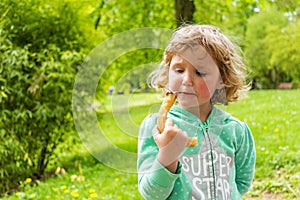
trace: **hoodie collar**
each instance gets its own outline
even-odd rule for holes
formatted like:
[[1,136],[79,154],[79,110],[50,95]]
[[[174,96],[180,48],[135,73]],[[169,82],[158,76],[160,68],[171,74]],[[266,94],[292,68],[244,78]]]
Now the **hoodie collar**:
[[229,118],[230,116],[230,114],[224,111],[213,106],[211,111],[206,121],[204,122],[203,122],[196,116],[190,112],[179,107],[175,105],[170,109],[170,111],[169,113],[175,117],[191,123],[197,123],[203,126],[207,126],[208,127],[215,124],[218,125],[224,124],[225,120]]

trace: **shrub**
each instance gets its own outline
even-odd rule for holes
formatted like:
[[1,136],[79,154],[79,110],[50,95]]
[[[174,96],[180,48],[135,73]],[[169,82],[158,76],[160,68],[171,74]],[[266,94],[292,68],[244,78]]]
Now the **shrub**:
[[74,130],[71,106],[72,91],[78,64],[82,62],[84,54],[80,52],[81,33],[76,24],[76,14],[67,3],[60,5],[43,4],[39,1],[28,0],[24,1],[11,1],[5,0],[0,3],[1,18],[0,25],[0,195],[13,188],[17,188],[20,180],[24,180],[28,177],[39,179],[43,176],[46,168],[50,161],[56,158],[54,152],[62,141],[65,134],[73,134]]
[[0,162],[1,170],[0,168],[1,187],[1,192],[13,185],[17,184],[19,179],[25,178],[34,175],[40,178],[43,174],[54,151],[62,140],[63,134],[73,131],[73,124],[70,104],[72,95],[72,89],[76,70],[75,66],[81,61],[81,54],[69,51],[61,52],[55,45],[39,53],[32,53],[26,48],[16,48],[2,44],[0,47],[1,56],[0,57],[0,81],[1,85],[0,94],[1,94],[0,101],[1,110],[0,115],[0,151],[1,157]]

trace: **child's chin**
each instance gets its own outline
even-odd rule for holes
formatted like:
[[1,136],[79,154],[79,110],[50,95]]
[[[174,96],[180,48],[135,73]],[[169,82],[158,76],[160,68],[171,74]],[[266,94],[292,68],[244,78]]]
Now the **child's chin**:
[[178,95],[177,98],[178,102],[179,102],[186,105],[198,105],[198,100],[196,96],[194,95]]
[[181,107],[187,110],[194,109],[199,109],[199,105],[198,102],[181,102],[179,103]]

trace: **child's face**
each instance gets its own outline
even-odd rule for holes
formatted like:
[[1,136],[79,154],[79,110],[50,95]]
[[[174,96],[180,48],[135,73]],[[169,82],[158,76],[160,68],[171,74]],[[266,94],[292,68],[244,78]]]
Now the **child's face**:
[[200,46],[192,49],[188,49],[183,52],[179,54],[175,54],[172,58],[170,63],[169,76],[169,89],[172,91],[177,93],[177,99],[180,106],[188,110],[195,107],[201,108],[199,107],[211,104],[210,103],[210,99],[214,93],[216,89],[221,89],[223,85],[218,68],[211,56],[207,53],[203,47]]

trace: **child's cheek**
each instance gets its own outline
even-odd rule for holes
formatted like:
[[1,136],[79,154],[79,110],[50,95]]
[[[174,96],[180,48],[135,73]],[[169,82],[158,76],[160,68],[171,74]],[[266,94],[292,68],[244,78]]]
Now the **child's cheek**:
[[173,75],[172,74],[171,72],[169,75],[169,88],[170,90],[175,92],[176,90],[177,92],[180,87],[181,82],[180,78],[177,77]]
[[177,82],[171,81],[170,80],[169,85],[168,89],[169,89],[174,92],[178,92],[179,90],[179,84],[175,83]]
[[211,95],[211,93],[209,89],[206,81],[203,80],[201,81],[196,85],[198,85],[197,90],[197,92],[200,98],[203,99],[208,99],[206,100],[210,99]]

